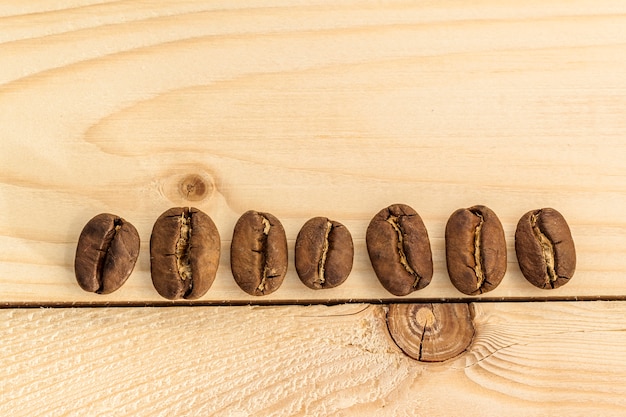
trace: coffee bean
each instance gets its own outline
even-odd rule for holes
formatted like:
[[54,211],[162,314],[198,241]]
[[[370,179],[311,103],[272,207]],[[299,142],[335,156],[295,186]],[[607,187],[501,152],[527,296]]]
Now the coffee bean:
[[526,279],[535,286],[544,289],[552,289],[557,288],[569,282],[575,271],[576,263],[576,255],[574,243],[568,224],[562,215],[557,211],[551,208],[545,208],[537,210],[530,211],[523,216],[518,223],[515,235],[515,245],[518,262],[521,270]]
[[308,287],[314,289],[333,288],[343,283],[347,278],[352,268],[354,251],[352,238],[350,233],[346,227],[340,223],[323,217],[316,217],[307,221],[301,229],[297,237],[295,247],[295,262],[296,270],[302,282]]
[[445,233],[446,257],[447,268],[451,282],[460,292],[469,295],[476,295],[493,290],[499,285],[505,275],[507,264],[507,252],[505,238],[502,224],[494,212],[487,207],[479,205],[473,207],[456,210],[450,217],[447,223]]
[[242,290],[251,295],[259,296],[271,294],[278,289],[283,281],[287,270],[288,260],[287,240],[283,226],[277,218],[270,214],[253,211],[247,211],[239,219],[235,225],[231,245],[231,269],[236,282]]
[[176,207],[165,211],[156,221],[153,227],[150,243],[151,267],[151,272],[153,284],[158,293],[166,299],[196,299],[202,297],[209,289],[214,281],[219,264],[220,250],[220,236],[215,224],[209,216],[196,208]]
[[135,265],[139,253],[140,243],[140,238],[134,226],[125,220],[113,214],[103,213],[92,218],[84,227],[78,240],[75,261],[75,274],[78,283],[83,290],[100,294],[106,294],[111,293],[121,287],[130,275]]
[[366,243],[371,263],[380,282],[390,293],[401,296],[426,287],[432,279],[433,269],[431,249],[427,231],[420,217],[415,210],[405,204],[394,204],[382,210],[374,216],[369,225],[366,234]]

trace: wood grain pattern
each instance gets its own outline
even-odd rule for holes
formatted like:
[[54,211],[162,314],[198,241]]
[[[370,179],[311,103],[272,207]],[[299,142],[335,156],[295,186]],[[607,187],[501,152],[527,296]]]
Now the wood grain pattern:
[[457,415],[460,409],[467,416],[623,415],[626,408],[626,302],[556,302],[548,303],[475,303],[476,339],[467,352],[450,361],[437,364],[420,363],[404,355],[391,341],[385,321],[385,306],[351,305],[336,306],[116,308],[60,309],[0,309],[0,414],[19,416],[60,415],[85,415],[152,416],[156,415],[275,416],[325,415],[442,416]]
[[[138,303],[163,301],[152,287],[149,272],[148,240],[153,221],[171,206],[194,205],[212,216],[223,238],[221,264],[215,284],[200,302],[317,302],[359,300],[394,300],[376,280],[366,255],[364,236],[369,219],[381,208],[399,201],[413,206],[423,218],[431,238],[435,267],[432,285],[404,300],[462,298],[449,281],[445,269],[443,233],[447,218],[456,208],[485,203],[501,217],[507,240],[510,261],[504,281],[487,299],[574,298],[625,297],[626,201],[626,77],[626,6],[622,1],[477,2],[471,6],[457,1],[392,3],[303,1],[298,3],[264,0],[251,2],[159,1],[71,1],[49,3],[4,2],[0,7],[0,299],[1,305],[61,303]],[[80,291],[74,280],[72,268],[76,240],[84,223],[100,211],[117,213],[136,225],[143,243],[137,268],[122,289],[106,298]],[[249,208],[269,212],[283,221],[291,249],[290,268],[282,288],[263,300],[246,295],[235,284],[229,270],[228,249],[235,219]],[[570,222],[580,259],[573,282],[553,293],[536,289],[524,281],[514,260],[513,237],[516,221],[527,210],[548,206],[556,207]],[[308,218],[321,215],[338,220],[351,230],[355,244],[355,267],[343,286],[320,293],[300,284],[293,266],[293,246],[298,230]],[[182,185],[189,175],[201,177],[207,185],[205,194],[192,198]]]

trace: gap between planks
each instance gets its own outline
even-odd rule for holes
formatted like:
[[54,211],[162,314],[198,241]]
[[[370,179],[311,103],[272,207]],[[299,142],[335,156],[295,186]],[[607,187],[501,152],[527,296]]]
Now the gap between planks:
[[44,302],[37,303],[21,302],[0,304],[0,309],[49,308],[104,308],[119,307],[123,308],[140,307],[235,307],[243,306],[260,307],[285,306],[310,306],[314,305],[333,306],[348,304],[363,304],[378,305],[401,304],[435,304],[458,303],[557,303],[596,302],[615,302],[626,301],[626,296],[610,297],[576,296],[578,297],[525,298],[457,298],[435,299],[362,299],[340,300],[321,300],[317,299],[305,300],[271,300],[254,302],[242,301],[186,301],[140,302]]

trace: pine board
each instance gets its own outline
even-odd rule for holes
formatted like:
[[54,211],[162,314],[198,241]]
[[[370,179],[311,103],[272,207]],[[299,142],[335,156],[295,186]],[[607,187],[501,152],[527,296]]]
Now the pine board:
[[421,363],[407,357],[392,343],[385,321],[385,306],[353,304],[333,306],[271,306],[207,307],[15,309],[0,310],[0,414],[13,416],[84,415],[146,416],[448,416],[452,415],[477,416],[623,416],[626,409],[626,302],[555,302],[547,303],[474,303],[476,334],[467,352],[446,362],[434,364]]
[[[2,2],[0,14],[0,305],[151,304],[163,302],[150,281],[148,241],[154,220],[172,206],[196,206],[212,216],[222,236],[222,258],[215,284],[198,303],[305,303],[397,301],[377,281],[367,257],[364,237],[368,222],[379,209],[396,202],[408,203],[420,213],[429,231],[436,273],[430,286],[401,301],[466,299],[449,282],[445,267],[443,234],[446,220],[455,209],[481,203],[493,208],[503,223],[508,244],[508,272],[501,286],[480,298],[488,300],[571,299],[623,299],[626,295],[626,223],[623,209],[626,205],[626,5],[621,1],[482,2],[290,2],[124,1]],[[143,243],[138,265],[125,286],[110,296],[83,293],[74,281],[73,260],[78,234],[88,219],[100,212],[113,212],[136,224]],[[230,274],[228,250],[235,220],[248,209],[271,212],[284,223],[290,247],[290,268],[283,286],[273,295],[255,299],[239,290]],[[572,282],[557,291],[536,290],[521,277],[512,244],[516,222],[527,210],[548,206],[559,209],[569,221],[578,251],[578,270]],[[321,215],[340,221],[351,230],[355,244],[355,265],[347,282],[337,289],[313,292],[299,282],[293,266],[293,246],[298,230],[308,218]],[[207,185],[206,194],[192,198],[179,185],[188,174],[201,177]]]

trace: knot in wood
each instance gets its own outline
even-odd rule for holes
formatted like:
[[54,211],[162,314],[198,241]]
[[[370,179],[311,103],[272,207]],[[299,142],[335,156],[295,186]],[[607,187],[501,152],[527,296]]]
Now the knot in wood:
[[458,304],[390,304],[387,316],[388,327],[392,338],[398,347],[406,354],[414,359],[424,362],[441,362],[456,357],[465,351],[471,344],[475,332],[470,304],[460,303]]
[[426,307],[422,307],[417,310],[416,317],[417,324],[424,328],[428,327],[429,328],[433,326],[435,319],[434,315],[431,308]]
[[179,193],[184,199],[192,202],[202,200],[211,194],[213,189],[212,183],[201,176],[197,174],[189,174],[182,178],[179,184]]

